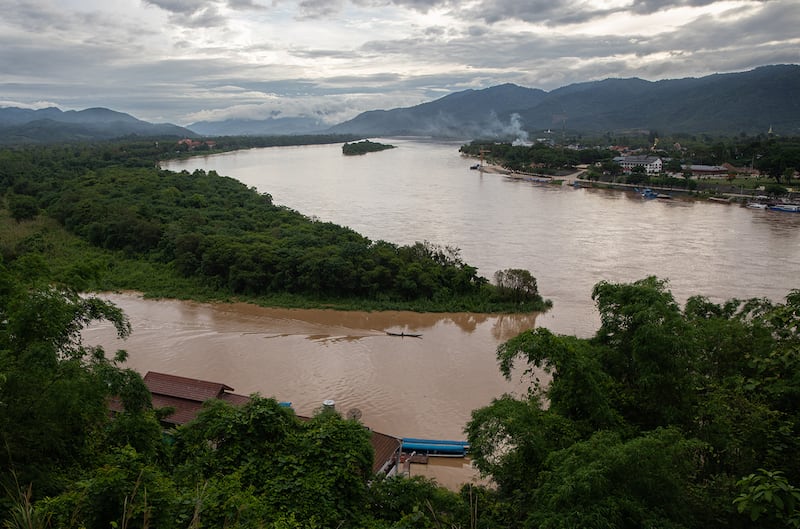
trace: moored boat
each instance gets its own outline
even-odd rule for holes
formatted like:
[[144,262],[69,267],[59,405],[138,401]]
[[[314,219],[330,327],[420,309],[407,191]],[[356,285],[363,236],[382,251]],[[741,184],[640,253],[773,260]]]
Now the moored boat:
[[800,213],[800,204],[776,204],[769,206],[770,210],[787,212],[791,212]]

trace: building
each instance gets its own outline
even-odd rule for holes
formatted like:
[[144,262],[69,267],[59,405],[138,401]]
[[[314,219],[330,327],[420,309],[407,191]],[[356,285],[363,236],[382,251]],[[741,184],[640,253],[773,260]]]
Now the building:
[[619,164],[622,168],[624,172],[629,173],[637,166],[642,166],[647,174],[660,174],[663,169],[663,162],[660,157],[645,155],[639,155],[635,156],[625,156],[615,157],[613,161]]
[[[151,393],[153,408],[173,408],[174,412],[161,421],[168,427],[175,427],[193,420],[203,407],[204,402],[211,399],[219,399],[234,405],[243,405],[250,401],[249,397],[233,393],[234,389],[222,383],[195,379],[150,371],[144,377],[144,381]],[[402,439],[372,431],[370,441],[374,451],[373,472],[383,472],[389,475],[394,473],[402,444]],[[121,411],[120,402],[111,402],[111,411]],[[308,420],[307,417],[297,416],[302,420]]]
[[684,170],[690,171],[693,177],[700,178],[723,178],[727,177],[731,170],[723,166],[695,164],[693,165],[688,165],[684,166]]

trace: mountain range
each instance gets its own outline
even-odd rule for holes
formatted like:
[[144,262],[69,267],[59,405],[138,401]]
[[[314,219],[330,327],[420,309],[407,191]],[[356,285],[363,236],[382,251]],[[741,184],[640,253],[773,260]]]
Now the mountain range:
[[368,136],[423,135],[475,138],[512,137],[521,130],[532,135],[540,131],[566,129],[573,132],[590,133],[649,131],[722,134],[733,135],[766,133],[771,127],[774,132],[787,135],[800,135],[800,65],[773,65],[759,68],[746,72],[652,82],[636,78],[603,80],[569,85],[549,92],[512,85],[502,85],[480,90],[469,90],[449,95],[435,101],[413,107],[363,113],[328,130],[335,133],[353,133]]
[[253,120],[236,119],[193,123],[185,128],[170,124],[152,124],[123,113],[101,108],[62,112],[57,108],[40,109],[0,108],[0,143],[47,143],[63,141],[106,139],[127,136],[177,136],[181,137],[238,135],[265,136],[301,134],[353,134],[365,137],[414,136],[466,139],[523,139],[550,130],[591,134],[645,132],[739,135],[772,132],[783,135],[800,135],[800,65],[771,65],[744,72],[650,82],[637,78],[605,80],[573,84],[550,91],[505,84],[479,90],[465,90],[412,107],[368,111],[338,125],[326,126],[314,118],[294,117]]
[[171,124],[155,124],[140,120],[131,115],[103,108],[93,108],[77,111],[65,111],[52,107],[35,110],[12,107],[0,108],[0,144],[33,144],[114,139],[127,136],[160,137],[167,136],[194,137],[198,135],[188,129]]

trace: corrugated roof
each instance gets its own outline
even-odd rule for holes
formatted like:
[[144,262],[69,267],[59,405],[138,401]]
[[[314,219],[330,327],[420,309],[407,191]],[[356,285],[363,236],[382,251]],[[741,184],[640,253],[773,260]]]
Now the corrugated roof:
[[393,461],[403,442],[398,438],[372,431],[370,441],[374,451],[373,467],[372,470],[376,473],[382,470],[389,470],[384,468],[391,461]]

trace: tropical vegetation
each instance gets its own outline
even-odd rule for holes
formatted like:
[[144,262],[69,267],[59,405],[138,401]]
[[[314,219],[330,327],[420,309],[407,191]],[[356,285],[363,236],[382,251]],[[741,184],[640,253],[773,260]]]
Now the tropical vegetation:
[[[350,230],[314,220],[272,203],[271,198],[211,172],[173,173],[157,168],[153,143],[128,143],[0,151],[0,437],[1,522],[5,527],[250,528],[348,527],[379,528],[701,528],[800,527],[800,290],[792,290],[783,302],[758,299],[715,302],[698,295],[679,305],[664,281],[652,276],[629,284],[598,282],[591,295],[600,315],[600,327],[590,339],[556,334],[541,327],[526,331],[499,346],[496,357],[503,376],[530,380],[527,393],[503,396],[474,411],[465,429],[475,466],[491,483],[451,492],[426,479],[373,475],[369,431],[358,422],[325,409],[303,421],[290,409],[256,395],[243,407],[211,400],[193,422],[165,432],[161,420],[171,409],[155,409],[140,374],[125,367],[126,351],[106,351],[85,341],[83,329],[102,320],[124,337],[132,330],[121,310],[85,291],[136,286],[257,299],[267,293],[333,301],[349,296],[365,304],[377,298],[444,305],[450,300],[486,296],[494,306],[533,306],[539,290],[529,270],[500,270],[491,285],[458,259],[456,250],[424,243],[403,247],[368,240]],[[355,277],[342,271],[341,263],[360,271]]]
[[362,141],[350,143],[343,143],[342,150],[344,155],[362,155],[371,152],[378,152],[384,150],[395,148],[395,145],[384,144],[367,140],[362,140]]
[[459,249],[423,241],[407,246],[371,240],[347,228],[314,219],[272,202],[272,197],[212,171],[174,172],[158,168],[159,147],[150,142],[11,149],[0,151],[0,191],[5,207],[0,210],[0,223],[12,223],[0,247],[6,259],[41,257],[39,261],[53,270],[59,280],[87,290],[136,289],[151,295],[248,299],[267,304],[430,310],[454,310],[484,312],[545,310],[549,305],[536,290],[527,289],[523,294],[498,289],[461,259]]
[[[530,375],[530,390],[525,396],[504,396],[475,412],[466,428],[475,465],[493,482],[491,486],[468,485],[453,493],[426,479],[373,475],[368,429],[325,408],[306,421],[273,400],[256,396],[240,407],[210,400],[195,420],[164,434],[159,419],[172,410],[154,408],[140,375],[124,367],[125,351],[109,352],[83,341],[81,330],[95,321],[109,321],[123,338],[131,329],[126,317],[112,304],[58,285],[19,262],[0,264],[0,452],[0,479],[7,494],[0,501],[4,527],[316,528],[331,527],[396,528],[460,527],[603,528],[797,527],[800,522],[800,470],[794,457],[800,445],[800,291],[793,291],[782,304],[760,299],[715,304],[700,296],[679,307],[662,281],[652,277],[630,284],[599,283],[592,293],[603,323],[590,339],[556,335],[542,328],[524,332],[497,348],[500,370],[507,376]],[[114,398],[122,409],[112,417],[107,405]]]
[[797,527],[800,519],[800,467],[793,456],[800,447],[800,291],[793,291],[782,305],[759,299],[716,304],[701,296],[693,297],[681,309],[662,281],[652,277],[629,284],[598,283],[592,292],[602,323],[592,339],[556,335],[543,328],[526,331],[498,348],[499,367],[506,377],[526,375],[531,379],[530,391],[523,398],[505,396],[474,412],[467,428],[475,465],[496,482],[495,507],[504,516],[492,526],[553,528],[726,527]]

